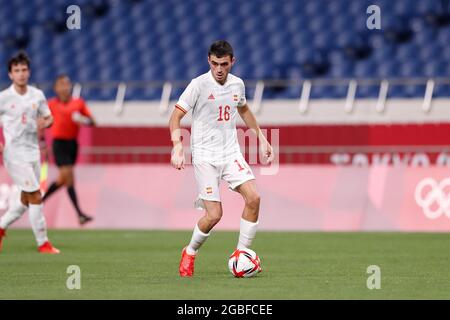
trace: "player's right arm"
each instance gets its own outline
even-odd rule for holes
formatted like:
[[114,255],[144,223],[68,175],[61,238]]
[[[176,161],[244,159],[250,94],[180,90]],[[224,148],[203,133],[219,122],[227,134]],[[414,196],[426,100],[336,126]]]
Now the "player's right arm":
[[197,102],[199,95],[199,89],[197,83],[194,78],[189,84],[184,91],[180,97],[173,111],[169,121],[169,124],[171,136],[171,140],[173,144],[173,147],[171,155],[171,163],[176,169],[180,170],[184,168],[185,157],[182,144],[181,135],[181,120],[184,116],[189,110],[193,109]]
[[186,113],[178,108],[174,108],[171,116],[169,122],[170,131],[171,135],[171,140],[173,144],[173,147],[171,155],[171,163],[174,168],[180,170],[184,168],[185,158],[181,138],[181,120]]

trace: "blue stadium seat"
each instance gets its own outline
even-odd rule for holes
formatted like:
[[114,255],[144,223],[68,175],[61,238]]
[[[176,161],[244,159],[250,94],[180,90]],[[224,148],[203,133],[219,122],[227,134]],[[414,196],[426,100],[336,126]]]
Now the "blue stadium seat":
[[[406,0],[355,0],[341,1],[269,0],[227,1],[213,0],[161,1],[151,0],[129,1],[97,0],[51,0],[0,0],[0,62],[5,63],[9,56],[21,47],[25,48],[33,61],[33,81],[51,82],[56,74],[63,72],[70,73],[80,81],[93,81],[188,80],[208,70],[206,55],[209,44],[216,39],[227,39],[234,45],[237,62],[232,73],[247,79],[278,78],[299,79],[323,77],[330,78],[448,77],[450,73],[448,58],[450,54],[450,26],[439,21],[445,2],[437,0],[422,1]],[[83,9],[82,30],[65,30],[66,6],[77,3]],[[382,30],[366,30],[367,5],[378,4],[382,10]],[[277,88],[266,92],[264,97],[297,98],[300,93],[295,86],[291,88]],[[391,87],[390,96],[422,96],[422,88],[417,86]],[[345,96],[345,87],[315,88],[313,96],[318,98]],[[128,98],[160,98],[154,91],[135,88],[127,93]],[[88,89],[86,94],[93,98],[105,99],[115,95],[114,90]],[[359,87],[357,97],[375,97],[378,92],[377,86]],[[450,96],[450,86],[436,87],[436,96]],[[7,76],[1,72],[0,81],[8,82]]]

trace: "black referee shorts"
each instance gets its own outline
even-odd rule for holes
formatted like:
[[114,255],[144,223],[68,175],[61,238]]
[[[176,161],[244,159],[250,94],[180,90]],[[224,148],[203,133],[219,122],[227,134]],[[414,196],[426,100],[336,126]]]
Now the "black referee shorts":
[[74,165],[76,161],[78,152],[78,144],[75,139],[71,140],[53,139],[53,152],[55,159],[56,164],[58,167],[63,166]]

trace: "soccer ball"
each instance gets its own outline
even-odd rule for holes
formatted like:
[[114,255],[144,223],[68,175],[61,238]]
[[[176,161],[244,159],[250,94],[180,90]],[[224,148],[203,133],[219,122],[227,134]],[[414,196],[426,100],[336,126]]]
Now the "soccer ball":
[[230,257],[228,262],[228,266],[230,271],[235,277],[240,278],[244,277],[246,278],[253,277],[261,271],[260,264],[260,260],[256,253],[249,249],[236,249]]

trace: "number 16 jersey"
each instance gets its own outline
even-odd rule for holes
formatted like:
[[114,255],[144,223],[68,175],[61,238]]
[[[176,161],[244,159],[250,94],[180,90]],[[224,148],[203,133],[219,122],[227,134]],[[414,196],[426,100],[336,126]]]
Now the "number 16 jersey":
[[237,137],[236,124],[237,108],[242,107],[246,105],[245,88],[243,81],[239,78],[231,74],[228,74],[226,81],[223,85],[219,84],[214,78],[210,71],[192,80],[180,97],[176,105],[177,108],[186,113],[192,110],[191,140],[191,146],[193,162],[199,162],[222,163],[227,161],[237,153],[241,153]]

